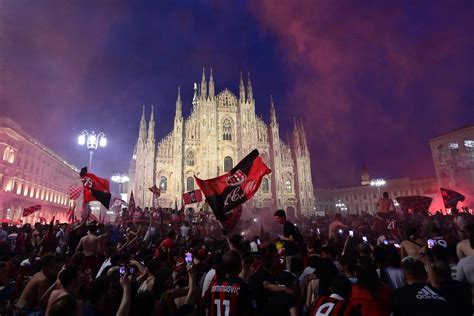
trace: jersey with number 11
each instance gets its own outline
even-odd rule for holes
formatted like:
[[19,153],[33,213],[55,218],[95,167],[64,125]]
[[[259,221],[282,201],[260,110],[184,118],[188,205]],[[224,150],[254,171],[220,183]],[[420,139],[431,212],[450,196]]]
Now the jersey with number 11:
[[243,281],[243,280],[237,277],[232,277],[224,279],[215,282],[211,285],[209,299],[206,307],[210,309],[210,316],[233,316],[250,315],[252,308],[250,293],[247,285]]

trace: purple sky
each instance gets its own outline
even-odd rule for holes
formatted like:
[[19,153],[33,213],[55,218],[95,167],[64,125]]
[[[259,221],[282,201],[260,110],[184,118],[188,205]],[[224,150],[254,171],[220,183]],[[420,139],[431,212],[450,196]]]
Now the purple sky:
[[88,152],[75,144],[77,135],[83,129],[103,131],[109,136],[109,146],[96,152],[94,172],[102,176],[126,171],[137,134],[142,105],[155,105],[158,139],[170,131],[175,108],[177,85],[182,87],[185,114],[190,112],[193,82],[200,80],[202,66],[213,67],[217,90],[228,87],[237,94],[240,71],[251,73],[258,112],[268,121],[269,97],[273,93],[282,136],[291,130],[293,116],[303,117],[312,157],[313,181],[316,186],[334,186],[357,184],[361,165],[364,161],[373,177],[428,177],[434,175],[428,140],[442,133],[474,122],[474,1],[322,1],[318,0],[210,1],[27,1],[0,1],[0,115],[10,116],[41,141],[78,167],[87,164]]

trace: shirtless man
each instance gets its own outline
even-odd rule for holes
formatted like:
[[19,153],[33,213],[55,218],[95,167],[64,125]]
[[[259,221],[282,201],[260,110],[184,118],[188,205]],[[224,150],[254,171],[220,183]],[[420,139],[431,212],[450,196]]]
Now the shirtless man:
[[48,289],[55,277],[60,267],[55,259],[55,255],[49,254],[41,257],[41,263],[42,267],[41,271],[35,274],[27,284],[22,293],[16,304],[16,307],[21,309],[32,310],[40,308],[40,299],[44,292]]
[[345,228],[349,227],[343,223],[342,224],[341,218],[341,214],[337,213],[336,215],[335,213],[335,217],[334,221],[331,222],[328,229],[329,231],[329,239],[334,238],[335,238],[337,233],[337,229],[341,228],[341,227]]
[[59,273],[59,277],[58,277],[60,285],[54,290],[50,294],[45,315],[48,316],[52,305],[62,297],[69,294],[76,295],[79,289],[79,274],[76,268],[71,267],[65,269]]
[[474,224],[470,224],[466,226],[464,233],[464,234],[468,234],[462,237],[465,237],[457,244],[456,249],[457,256],[459,260],[465,257],[474,255],[474,244],[471,244],[471,243],[470,239],[472,235],[474,237]]
[[98,255],[100,254],[99,239],[95,234],[96,232],[96,225],[89,225],[87,235],[81,238],[75,252],[83,251],[85,256],[83,263],[82,270],[91,274],[91,275],[95,275],[97,271],[98,266],[99,262]]
[[95,235],[96,227],[95,225],[89,225],[87,235],[81,238],[77,247],[76,248],[76,252],[83,250],[84,254],[86,257],[91,256],[96,256],[99,252],[99,238]]
[[407,256],[411,256],[416,257],[420,256],[421,253],[423,253],[423,249],[426,243],[424,239],[417,237],[417,233],[416,228],[410,228],[412,229],[407,229],[406,234],[406,238],[400,245],[400,250],[402,259],[403,258]]

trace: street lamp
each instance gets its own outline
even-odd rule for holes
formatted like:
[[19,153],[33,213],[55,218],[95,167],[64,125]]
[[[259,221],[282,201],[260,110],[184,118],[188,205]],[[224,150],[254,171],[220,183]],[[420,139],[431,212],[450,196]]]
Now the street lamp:
[[86,145],[88,150],[89,150],[90,155],[89,166],[89,170],[91,170],[92,161],[93,153],[97,150],[99,146],[102,147],[106,147],[107,143],[107,139],[105,134],[101,131],[98,135],[94,131],[90,132],[84,130],[79,134],[78,139],[78,144],[82,146]]
[[128,182],[130,180],[128,176],[126,174],[120,173],[116,173],[112,175],[111,180],[114,182],[119,184],[119,193],[122,198],[122,188],[123,184]]
[[347,206],[339,200],[338,203],[337,203],[334,205],[342,211],[347,211]]
[[380,195],[381,189],[379,188],[386,184],[386,182],[385,180],[381,178],[377,178],[370,181],[370,186],[378,188],[377,189],[380,197]]

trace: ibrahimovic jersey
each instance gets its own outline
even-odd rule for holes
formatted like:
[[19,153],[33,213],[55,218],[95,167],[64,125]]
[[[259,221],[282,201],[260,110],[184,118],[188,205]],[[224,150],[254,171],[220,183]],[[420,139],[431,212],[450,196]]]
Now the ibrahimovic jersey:
[[346,301],[341,300],[331,297],[323,296],[318,299],[312,303],[309,316],[353,316],[360,315],[360,311],[357,307]]
[[213,283],[210,288],[210,293],[207,297],[206,307],[210,310],[210,316],[231,316],[252,315],[252,303],[249,288],[243,281],[243,280],[237,277],[224,278]]

